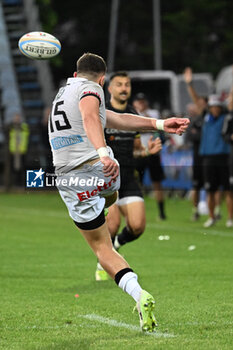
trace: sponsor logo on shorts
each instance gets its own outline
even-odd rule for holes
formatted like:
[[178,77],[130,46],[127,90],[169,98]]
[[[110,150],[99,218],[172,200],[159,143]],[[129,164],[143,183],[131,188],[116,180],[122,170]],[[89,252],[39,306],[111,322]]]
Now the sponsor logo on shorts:
[[77,194],[78,197],[80,201],[83,201],[90,198],[95,196],[99,194],[103,191],[108,189],[113,185],[111,184],[116,182],[116,179],[111,179],[108,183],[104,182],[103,185],[99,185],[94,189],[90,192],[91,191],[86,191],[78,193]]

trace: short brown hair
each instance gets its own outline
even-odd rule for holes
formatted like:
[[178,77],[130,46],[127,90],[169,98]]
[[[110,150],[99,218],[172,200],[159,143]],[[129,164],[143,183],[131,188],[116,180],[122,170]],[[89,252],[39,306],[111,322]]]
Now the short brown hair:
[[82,74],[95,75],[103,73],[105,74],[107,69],[106,64],[103,58],[102,57],[95,54],[89,53],[85,53],[78,59],[77,64],[77,72],[78,74]]
[[123,77],[130,78],[127,72],[125,71],[119,71],[112,73],[110,76],[109,80],[110,82],[116,77]]

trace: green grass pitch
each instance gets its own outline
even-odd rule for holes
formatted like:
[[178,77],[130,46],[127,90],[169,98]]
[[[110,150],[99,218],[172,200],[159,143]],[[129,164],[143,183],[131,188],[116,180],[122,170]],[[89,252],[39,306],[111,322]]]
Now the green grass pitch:
[[[57,193],[41,193],[37,190],[22,194],[0,194],[0,349],[7,350],[87,350],[129,350],[161,349],[190,350],[225,350],[233,349],[233,263],[233,230],[225,228],[226,215],[225,204],[222,205],[223,219],[212,228],[205,229],[201,226],[206,218],[202,217],[200,222],[194,223],[190,221],[191,211],[191,204],[188,200],[170,199],[166,201],[168,220],[164,222],[157,222],[157,206],[151,198],[146,198],[147,228],[142,237],[122,248],[121,252],[138,274],[141,285],[155,296],[156,302],[156,317],[159,323],[158,332],[152,335],[144,334],[139,330],[139,322],[137,313],[133,314],[134,301],[111,281],[97,282],[94,279],[96,260],[92,252],[68,216],[66,208]],[[170,240],[158,240],[159,235],[170,235]],[[189,250],[189,246],[195,246],[195,250]]]

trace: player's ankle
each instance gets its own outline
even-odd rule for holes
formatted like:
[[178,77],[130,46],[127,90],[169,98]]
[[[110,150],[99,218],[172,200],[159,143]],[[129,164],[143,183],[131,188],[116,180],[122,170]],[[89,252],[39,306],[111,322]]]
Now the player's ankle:
[[127,268],[120,270],[115,276],[115,281],[120,288],[128,294],[133,297],[133,299],[137,302],[139,301],[141,292],[142,289],[137,280],[137,276],[133,271],[133,270],[129,268]]

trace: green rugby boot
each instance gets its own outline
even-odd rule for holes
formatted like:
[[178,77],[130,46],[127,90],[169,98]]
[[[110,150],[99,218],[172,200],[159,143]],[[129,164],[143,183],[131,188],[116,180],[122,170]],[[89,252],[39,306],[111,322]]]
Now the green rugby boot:
[[96,270],[95,275],[96,282],[97,281],[105,281],[110,279],[110,277],[107,272],[103,269],[99,262],[98,261]]
[[155,301],[152,295],[150,295],[147,291],[143,290],[142,289],[140,298],[137,303],[135,308],[137,308],[139,314],[140,324],[142,331],[147,332],[151,332],[155,331],[155,327],[157,327],[157,322],[153,313],[153,311],[155,307]]

